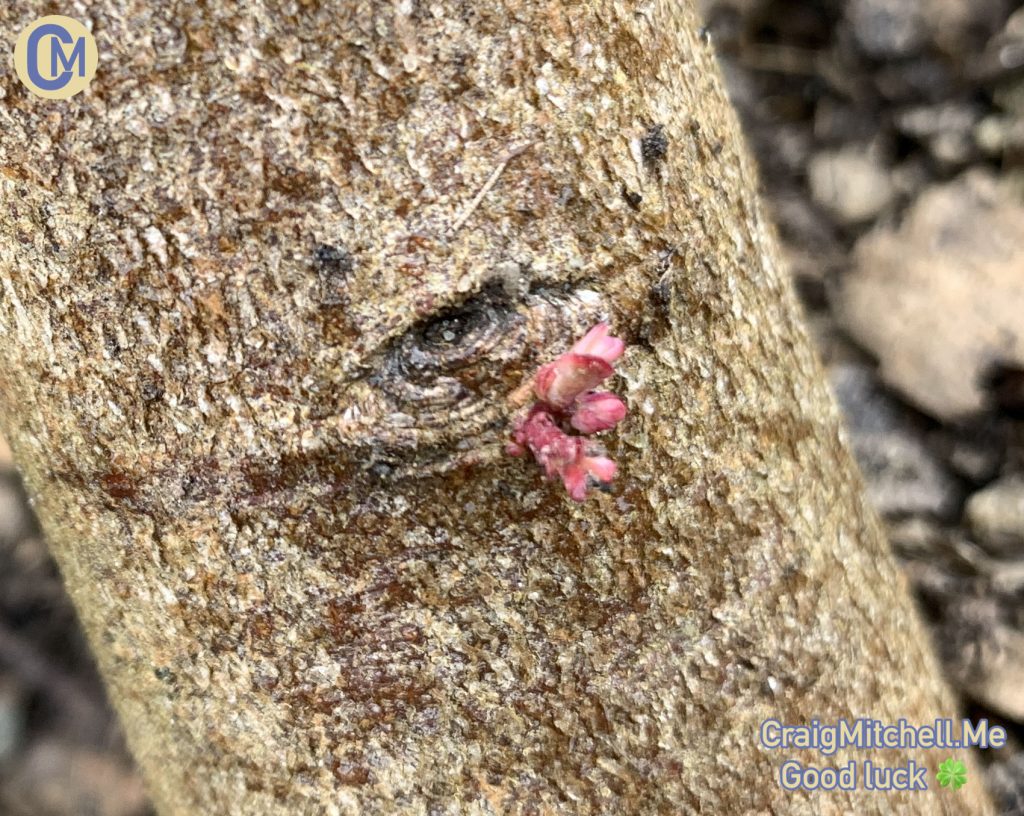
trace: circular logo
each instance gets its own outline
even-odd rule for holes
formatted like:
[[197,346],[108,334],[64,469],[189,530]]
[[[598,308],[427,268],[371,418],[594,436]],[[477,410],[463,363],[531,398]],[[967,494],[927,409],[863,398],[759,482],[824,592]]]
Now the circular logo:
[[14,57],[16,72],[22,83],[35,95],[49,99],[68,99],[86,88],[95,75],[98,62],[98,53],[94,37],[80,22],[65,16],[51,15],[37,19],[20,33],[15,44]]

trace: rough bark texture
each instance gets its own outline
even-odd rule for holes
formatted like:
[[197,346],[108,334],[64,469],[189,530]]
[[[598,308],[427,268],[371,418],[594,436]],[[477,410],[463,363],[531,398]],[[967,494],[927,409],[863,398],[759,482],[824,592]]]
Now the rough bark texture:
[[[102,61],[92,89],[65,104],[33,99],[9,72],[1,77],[0,414],[161,814],[708,813],[973,813],[985,810],[977,785],[950,793],[784,793],[775,782],[781,755],[757,748],[760,721],[863,716],[924,722],[951,710],[905,590],[868,508],[754,194],[755,180],[691,3],[551,2],[152,3],[112,0],[77,9],[96,34]],[[613,490],[575,506],[531,464],[504,456],[513,390],[602,316],[630,341],[619,384],[632,412],[607,445],[622,466]],[[14,30],[49,9],[43,2],[15,2],[0,9],[0,28]]]

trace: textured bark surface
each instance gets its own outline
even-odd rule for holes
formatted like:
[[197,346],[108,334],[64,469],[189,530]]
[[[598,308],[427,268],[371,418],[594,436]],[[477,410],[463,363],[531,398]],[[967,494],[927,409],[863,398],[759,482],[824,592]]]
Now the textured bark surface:
[[[782,756],[756,747],[760,721],[863,716],[924,722],[951,710],[901,581],[868,508],[754,194],[755,180],[690,3],[336,3],[152,3],[111,0],[87,7],[102,59],[91,90],[66,103],[41,103],[4,73],[0,114],[0,415],[162,815],[365,813],[982,813],[977,785],[950,793],[784,793],[775,780]],[[621,468],[613,490],[575,506],[530,463],[505,457],[513,390],[601,317],[630,342],[619,385],[632,411],[607,444]],[[0,9],[0,28],[14,31],[48,9],[18,1]]]

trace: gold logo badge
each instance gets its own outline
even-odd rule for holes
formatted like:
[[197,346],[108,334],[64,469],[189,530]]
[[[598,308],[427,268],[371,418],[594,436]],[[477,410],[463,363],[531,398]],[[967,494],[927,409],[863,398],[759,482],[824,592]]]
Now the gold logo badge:
[[20,33],[15,44],[14,57],[16,72],[22,83],[35,95],[49,99],[67,99],[84,90],[94,77],[98,62],[98,53],[94,37],[80,22],[65,16],[51,15],[37,19]]

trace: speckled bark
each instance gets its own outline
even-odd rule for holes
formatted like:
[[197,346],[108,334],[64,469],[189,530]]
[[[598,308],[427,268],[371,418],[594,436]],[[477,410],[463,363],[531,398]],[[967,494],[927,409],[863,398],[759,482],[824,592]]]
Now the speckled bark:
[[[691,3],[559,2],[244,3],[108,1],[65,10],[92,22],[102,60],[92,89],[66,104],[37,101],[8,72],[0,78],[0,274],[0,413],[161,814],[171,816],[337,814],[972,813],[984,810],[976,783],[955,794],[786,794],[774,780],[782,757],[756,747],[760,720],[871,716],[924,722],[950,708],[898,574],[868,508],[754,194],[755,180]],[[530,463],[503,455],[514,389],[601,317],[630,342],[619,384],[632,413],[607,443],[622,468],[613,490],[575,506]],[[17,1],[0,9],[0,29],[13,32],[50,6]]]

